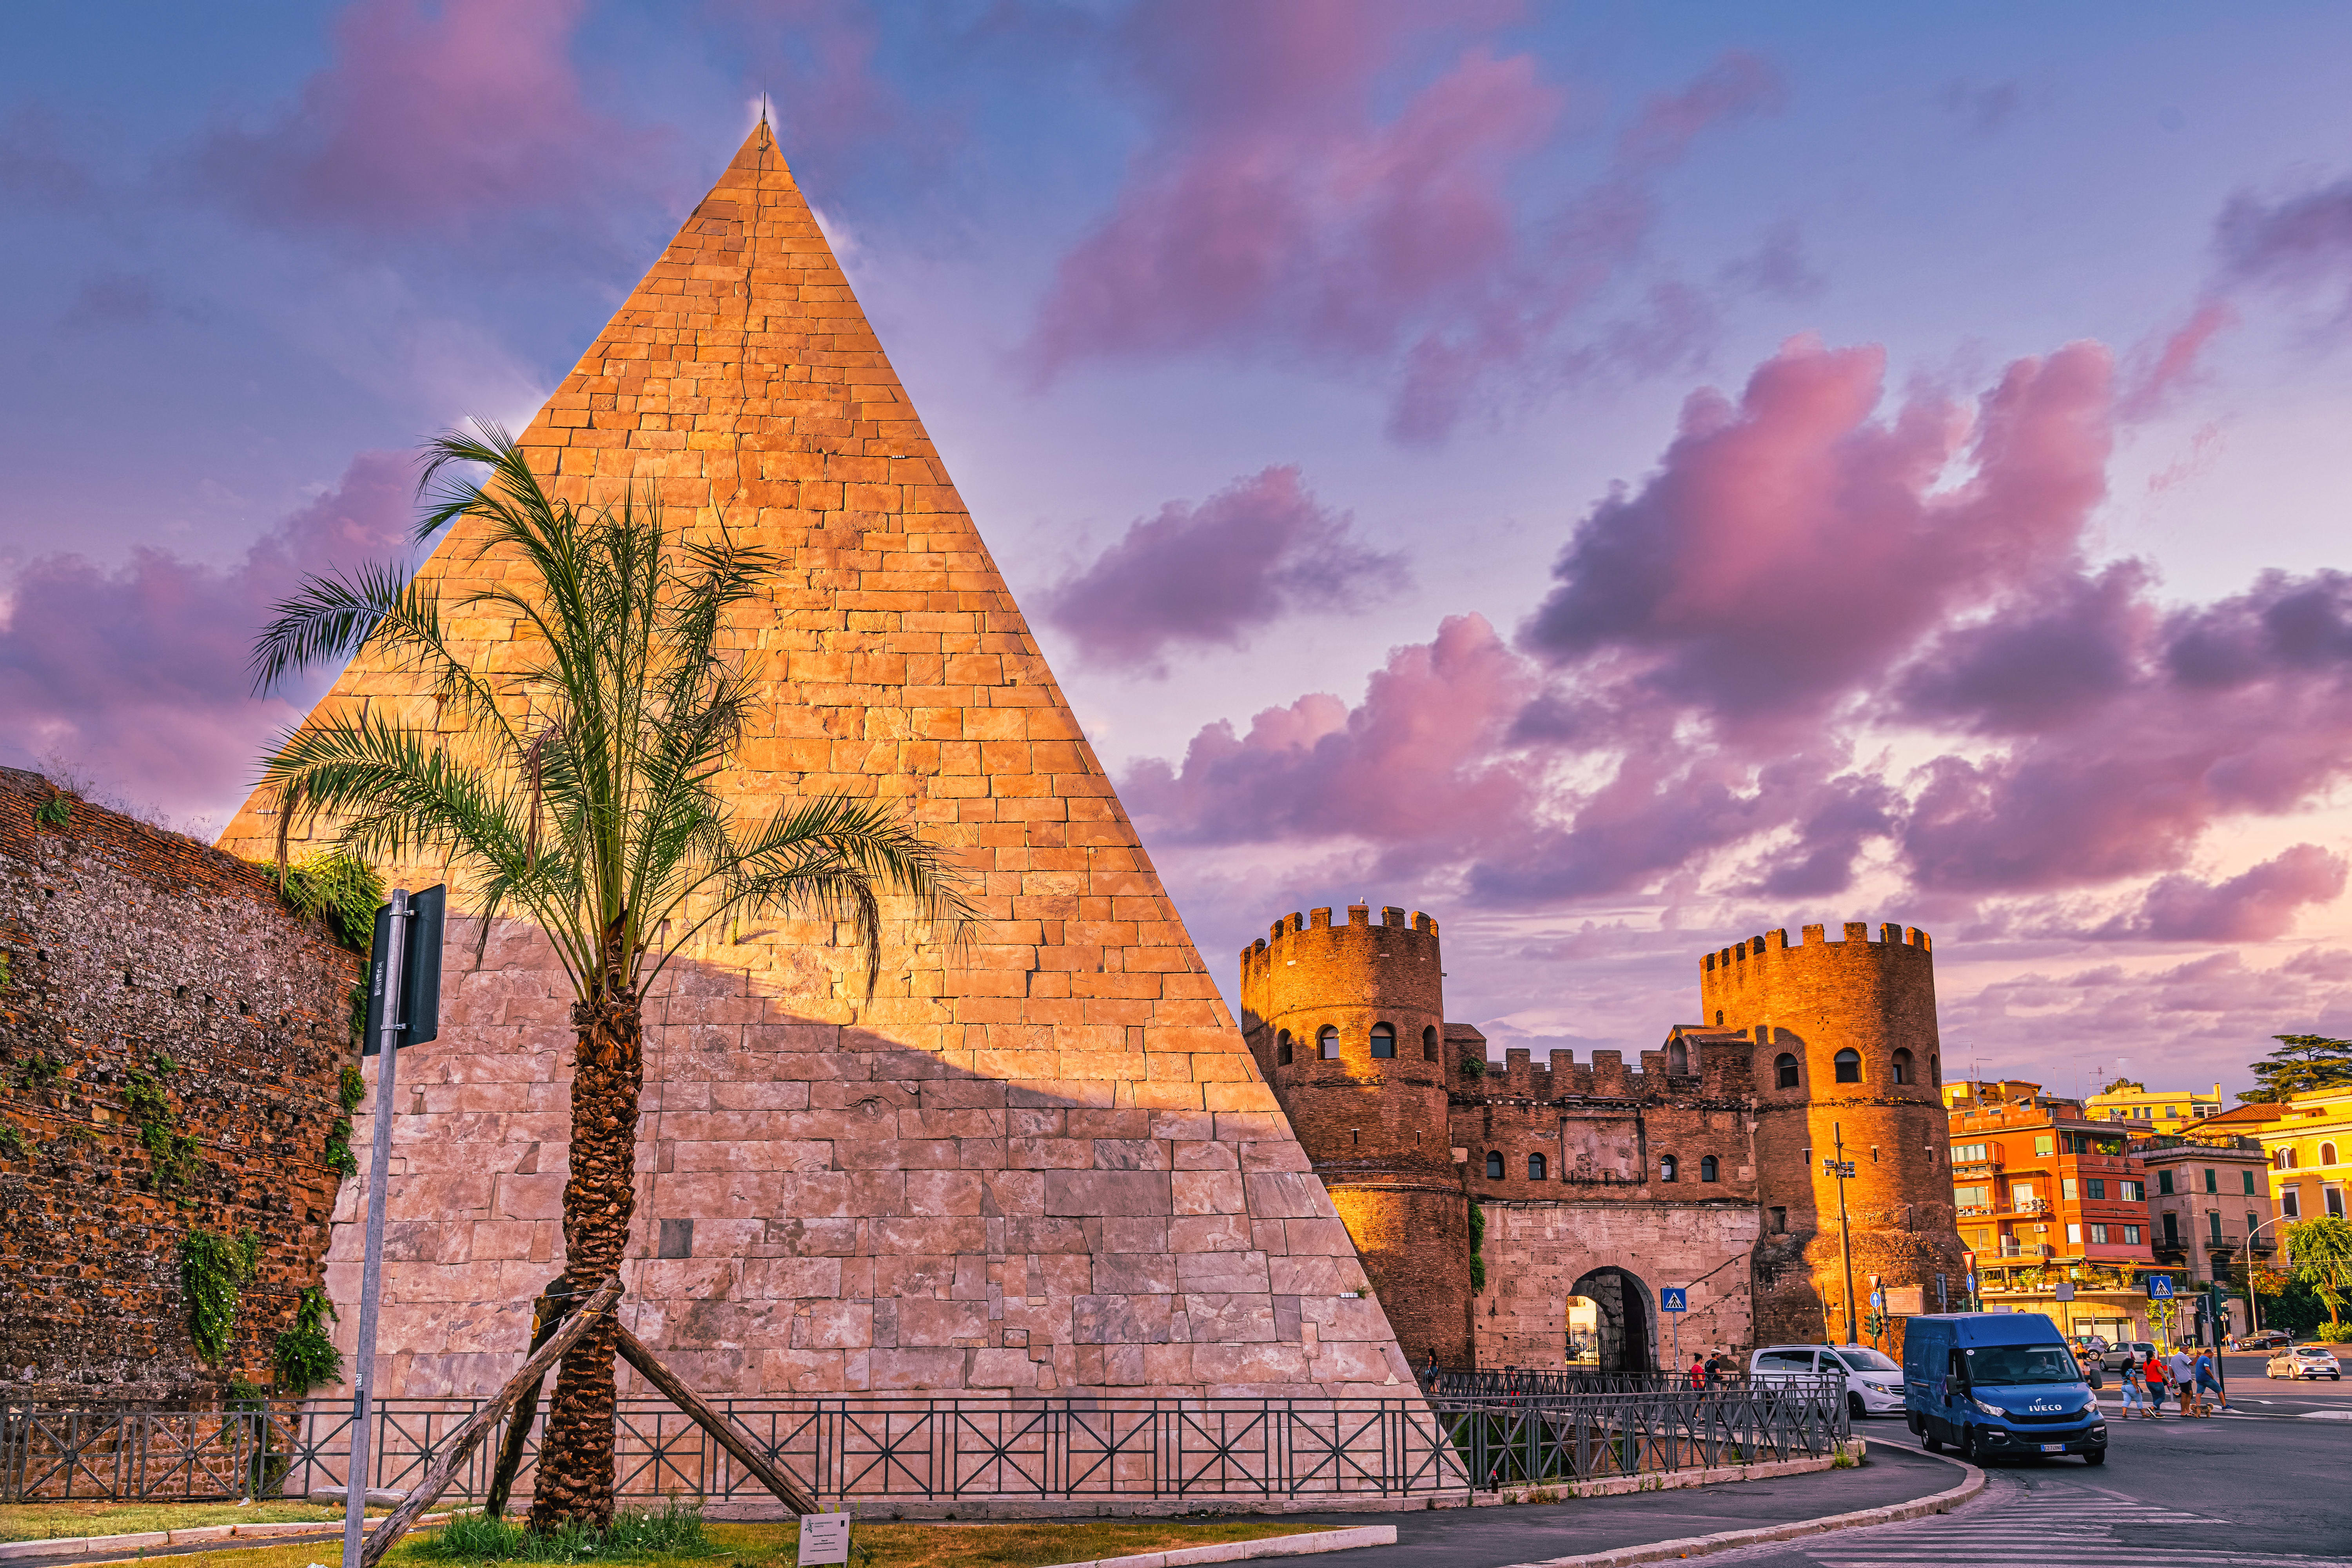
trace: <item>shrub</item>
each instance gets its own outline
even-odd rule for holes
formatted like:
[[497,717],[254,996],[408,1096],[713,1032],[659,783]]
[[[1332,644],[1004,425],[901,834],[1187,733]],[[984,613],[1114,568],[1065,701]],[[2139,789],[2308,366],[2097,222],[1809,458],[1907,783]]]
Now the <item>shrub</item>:
[[258,1262],[258,1240],[249,1230],[234,1239],[199,1227],[184,1238],[179,1248],[184,1288],[189,1300],[191,1337],[199,1357],[208,1364],[219,1366],[230,1349],[243,1287],[250,1280]]
[[323,1328],[325,1319],[339,1318],[321,1289],[312,1288],[301,1291],[292,1325],[276,1337],[272,1355],[273,1369],[280,1391],[299,1394],[320,1384],[341,1381],[342,1359]]
[[365,861],[354,856],[331,852],[311,856],[282,867],[273,860],[258,864],[277,879],[281,898],[299,916],[324,921],[342,946],[365,954],[372,945],[375,913],[385,898],[385,879]]
[[2333,1344],[2352,1344],[2352,1323],[2337,1321],[2331,1321],[2320,1323],[2315,1332],[2315,1337],[2323,1342]]

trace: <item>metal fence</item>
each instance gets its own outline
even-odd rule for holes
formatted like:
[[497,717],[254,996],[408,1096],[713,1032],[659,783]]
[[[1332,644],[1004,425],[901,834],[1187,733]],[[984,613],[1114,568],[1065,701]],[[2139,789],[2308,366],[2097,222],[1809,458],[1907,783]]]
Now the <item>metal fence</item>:
[[1833,1384],[1810,1379],[1805,1384],[1751,1388],[1600,1394],[1542,1394],[1475,1399],[1435,1398],[1431,1404],[1448,1442],[1477,1489],[1571,1484],[1595,1479],[1832,1455],[1849,1435],[1849,1411],[1843,1391]]
[[[1427,1370],[1418,1376],[1424,1392],[1433,1397],[1453,1398],[1637,1394],[1688,1389],[1686,1372],[1616,1373],[1500,1368],[1472,1371]],[[1741,1389],[1748,1384],[1745,1370],[1720,1373],[1712,1387]]]
[[[1021,1398],[879,1394],[726,1401],[719,1407],[751,1447],[818,1497],[938,1501],[983,1498],[1052,1502],[1171,1500],[1344,1502],[1824,1454],[1845,1435],[1845,1403],[1832,1389],[1794,1386],[1765,1390],[1488,1393],[1374,1400]],[[0,1405],[0,1502],[76,1499],[140,1500],[303,1495],[344,1488],[349,1469],[351,1412],[340,1400],[226,1412]],[[615,1484],[624,1498],[767,1499],[768,1493],[700,1427],[663,1399],[623,1399],[616,1415]],[[401,1491],[418,1483],[478,1401],[386,1401],[374,1407],[367,1487]],[[486,1439],[454,1477],[447,1497],[463,1505],[485,1495],[502,1430]],[[528,1444],[516,1491],[530,1493],[537,1451]]]

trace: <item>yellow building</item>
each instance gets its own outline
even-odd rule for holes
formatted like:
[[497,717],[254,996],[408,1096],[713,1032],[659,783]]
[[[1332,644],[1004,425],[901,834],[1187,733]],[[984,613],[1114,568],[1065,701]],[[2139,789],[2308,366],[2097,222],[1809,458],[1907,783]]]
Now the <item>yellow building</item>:
[[2214,1119],[2208,1126],[2217,1131],[2243,1131],[2259,1139],[2269,1160],[2269,1180],[2282,1224],[2327,1215],[2345,1217],[2347,1212],[2347,1185],[2352,1184],[2352,1086],[2295,1094],[2278,1103],[2241,1106]]
[[2092,1120],[2129,1122],[2140,1133],[2179,1133],[2187,1124],[2221,1113],[2223,1102],[2220,1085],[2216,1083],[2209,1094],[2200,1095],[2189,1090],[2151,1091],[2135,1085],[2122,1089],[2090,1096],[2085,1102],[2086,1112]]

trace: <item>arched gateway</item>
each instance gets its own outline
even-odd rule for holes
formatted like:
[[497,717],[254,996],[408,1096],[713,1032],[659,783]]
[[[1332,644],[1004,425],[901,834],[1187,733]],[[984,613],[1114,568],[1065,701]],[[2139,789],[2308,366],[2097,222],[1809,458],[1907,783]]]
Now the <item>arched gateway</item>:
[[1623,1268],[1610,1267],[1593,1269],[1576,1279],[1566,1304],[1571,1367],[1603,1372],[1647,1373],[1655,1370],[1655,1344],[1650,1290],[1644,1282]]

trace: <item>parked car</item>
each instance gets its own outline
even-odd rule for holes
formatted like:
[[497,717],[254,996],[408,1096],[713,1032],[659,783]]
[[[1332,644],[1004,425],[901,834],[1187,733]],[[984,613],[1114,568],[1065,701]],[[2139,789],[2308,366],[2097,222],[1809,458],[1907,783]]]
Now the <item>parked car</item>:
[[2130,1366],[2144,1365],[2156,1354],[2156,1347],[2149,1342],[2127,1342],[2113,1344],[2098,1359],[2097,1363],[2107,1371],[2119,1373]]
[[2292,1335],[2283,1331],[2266,1330],[2252,1333],[2231,1342],[2231,1348],[2242,1352],[2269,1351],[2286,1348],[2292,1342]]
[[2073,1343],[2078,1361],[2088,1362],[2102,1358],[2110,1348],[2110,1344],[2102,1335],[2085,1333],[2075,1335]]
[[2309,1344],[2284,1348],[2271,1357],[2266,1365],[2266,1377],[2315,1379],[2323,1377],[2340,1382],[2342,1375],[2340,1364],[2335,1354],[2325,1345]]
[[1858,1419],[1873,1414],[1894,1414],[1904,1410],[1903,1373],[1898,1363],[1872,1347],[1848,1344],[1843,1346],[1778,1345],[1760,1348],[1750,1354],[1749,1383],[1752,1387],[1766,1388],[1814,1378],[1835,1377],[1843,1380],[1850,1415]]

